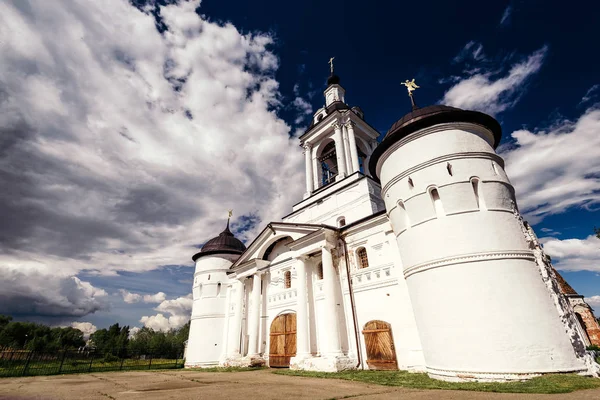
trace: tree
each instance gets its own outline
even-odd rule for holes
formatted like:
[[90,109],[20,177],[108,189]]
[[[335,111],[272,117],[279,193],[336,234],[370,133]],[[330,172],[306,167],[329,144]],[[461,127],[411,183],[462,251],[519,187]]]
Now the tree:
[[594,232],[597,238],[600,239],[600,228],[598,228],[594,227]]
[[98,351],[105,354],[119,355],[121,351],[127,347],[129,334],[129,326],[120,327],[118,323],[112,325],[107,329],[102,329],[98,330],[89,337]]

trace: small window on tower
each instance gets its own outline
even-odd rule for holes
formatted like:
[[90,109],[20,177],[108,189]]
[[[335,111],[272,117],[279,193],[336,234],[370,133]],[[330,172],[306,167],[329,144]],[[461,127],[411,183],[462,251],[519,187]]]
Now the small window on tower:
[[323,267],[322,263],[319,263],[317,266],[316,272],[317,274],[317,278],[318,280],[322,280],[323,278]]
[[445,214],[440,196],[437,188],[432,188],[430,191],[430,195],[433,203],[436,214],[437,217],[441,217],[446,215]]
[[492,165],[493,171],[495,175],[499,175],[499,174],[496,163],[493,161],[492,160]]
[[291,271],[286,271],[284,275],[284,288],[291,288]]
[[410,176],[408,179],[408,184],[410,189],[414,188],[414,184],[412,179]]
[[453,176],[453,168],[452,166],[448,161],[447,166],[447,170],[450,176]]
[[359,267],[362,268],[367,268],[369,265],[366,249],[363,246],[356,251],[356,254],[358,259]]
[[346,225],[345,217],[340,217],[338,220],[338,227],[342,227]]
[[219,282],[217,286],[217,297],[219,297],[221,292],[222,284]]

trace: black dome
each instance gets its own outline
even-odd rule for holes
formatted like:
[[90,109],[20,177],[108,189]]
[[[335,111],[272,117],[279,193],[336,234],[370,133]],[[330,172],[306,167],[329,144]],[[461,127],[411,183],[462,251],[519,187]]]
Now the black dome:
[[334,74],[333,74],[331,75],[330,75],[327,81],[328,86],[335,84],[339,84],[340,80],[340,77]]
[[502,132],[500,124],[492,117],[481,112],[464,110],[458,108],[442,105],[434,105],[422,108],[416,108],[412,111],[393,124],[386,134],[384,138],[374,151],[369,162],[369,167],[372,177],[378,180],[376,172],[377,163],[382,154],[394,144],[403,138],[418,130],[441,123],[458,122],[466,122],[473,123],[484,126],[492,132],[494,137],[494,142],[493,147],[496,148],[500,143]]
[[217,237],[211,239],[205,243],[199,252],[195,254],[192,258],[194,262],[199,258],[203,256],[215,254],[241,254],[246,250],[246,246],[241,241],[235,237],[229,229],[229,220],[224,231],[220,233]]

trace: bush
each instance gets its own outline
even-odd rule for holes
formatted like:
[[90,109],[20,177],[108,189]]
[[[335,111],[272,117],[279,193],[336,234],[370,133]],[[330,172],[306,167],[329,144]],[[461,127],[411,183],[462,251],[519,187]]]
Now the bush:
[[591,351],[595,351],[600,353],[600,346],[596,345],[591,345],[586,347],[586,350]]
[[116,356],[110,353],[106,353],[104,357],[104,362],[107,363],[116,362],[120,360],[119,357]]

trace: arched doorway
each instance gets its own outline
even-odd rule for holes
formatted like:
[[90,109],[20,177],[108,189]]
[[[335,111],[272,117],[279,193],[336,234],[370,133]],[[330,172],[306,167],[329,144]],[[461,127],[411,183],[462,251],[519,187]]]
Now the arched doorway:
[[386,322],[377,320],[373,320],[366,323],[362,332],[363,332],[367,354],[367,362],[369,369],[378,370],[398,370],[394,344],[390,324]]
[[289,367],[291,357],[296,356],[296,314],[292,313],[280,315],[273,320],[270,330],[270,340],[269,363],[269,367]]

